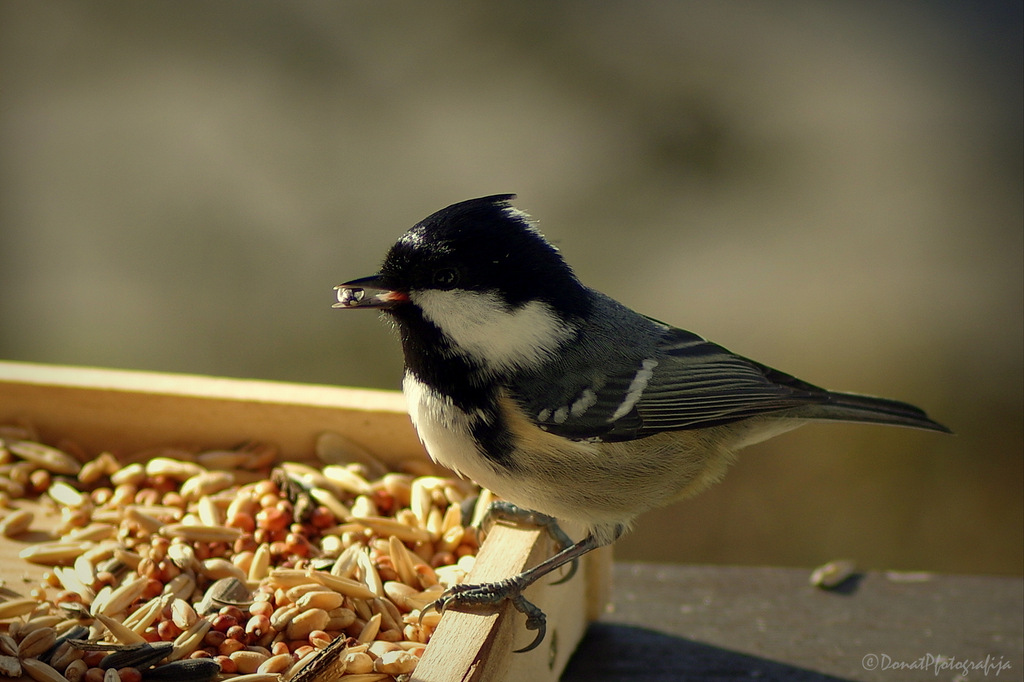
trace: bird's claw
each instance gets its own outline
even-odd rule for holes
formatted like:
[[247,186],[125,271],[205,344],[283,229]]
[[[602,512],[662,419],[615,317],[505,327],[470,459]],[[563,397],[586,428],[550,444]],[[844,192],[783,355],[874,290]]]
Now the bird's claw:
[[470,608],[477,608],[497,605],[508,599],[514,607],[526,616],[526,629],[537,631],[537,635],[529,645],[514,652],[521,653],[534,649],[542,642],[546,634],[546,617],[542,610],[524,597],[521,592],[522,587],[513,579],[496,582],[477,584],[461,584],[450,587],[436,600],[423,608],[419,616],[420,625],[425,614],[431,611],[436,611],[441,614],[450,606]]
[[[480,526],[492,523],[499,519],[513,523],[533,525],[544,528],[555,543],[557,552],[573,545],[572,539],[563,531],[554,517],[522,508],[505,500],[494,500],[489,506]],[[576,574],[579,564],[579,560],[573,558],[565,575],[550,584],[557,585],[567,582]]]
[[541,609],[529,601],[521,594],[512,598],[512,604],[515,608],[526,616],[526,628],[529,630],[536,630],[537,633],[533,641],[525,647],[515,650],[514,653],[524,653],[534,649],[542,642],[546,634],[546,617]]

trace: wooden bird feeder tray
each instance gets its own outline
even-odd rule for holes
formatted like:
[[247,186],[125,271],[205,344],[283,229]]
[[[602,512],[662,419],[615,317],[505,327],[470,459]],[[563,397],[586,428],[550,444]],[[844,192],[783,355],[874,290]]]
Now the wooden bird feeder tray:
[[[340,433],[390,465],[426,455],[409,420],[402,395],[395,392],[173,374],[0,362],[0,424],[30,423],[47,443],[68,437],[93,455],[102,451],[133,452],[160,447],[230,448],[247,441],[273,442],[288,460],[312,460],[316,438],[324,432]],[[553,586],[546,580],[532,586],[525,594],[548,615],[547,636],[541,645],[528,653],[512,653],[532,641],[534,633],[525,629],[525,617],[507,605],[493,612],[446,611],[411,679],[434,682],[462,680],[539,682],[558,678],[589,623],[604,611],[609,591],[611,553],[604,549],[586,556],[575,579]],[[507,577],[543,559],[551,550],[551,543],[542,531],[498,524],[487,536],[467,581],[478,582]],[[7,587],[27,591],[40,580],[46,567],[29,564],[17,556],[27,543],[0,537],[0,578]]]

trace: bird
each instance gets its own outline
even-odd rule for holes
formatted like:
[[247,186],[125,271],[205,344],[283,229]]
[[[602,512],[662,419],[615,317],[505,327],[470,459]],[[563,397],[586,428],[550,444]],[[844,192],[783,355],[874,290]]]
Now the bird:
[[[453,585],[431,607],[487,608],[508,600],[526,616],[526,628],[537,631],[533,642],[519,651],[533,649],[545,638],[545,613],[521,594],[539,578],[622,536],[640,514],[698,493],[723,476],[739,450],[812,421],[829,420],[895,425],[942,432],[950,431],[913,405],[884,398],[829,391],[732,352],[693,333],[648,317],[583,284],[558,250],[543,236],[532,219],[513,205],[515,194],[500,194],[466,200],[443,208],[414,225],[390,247],[377,274],[338,284],[336,309],[376,309],[397,329],[404,355],[403,389],[413,425],[432,460],[495,493],[503,500],[502,512],[549,524],[561,547],[554,555],[514,576],[493,583]],[[562,522],[583,530],[575,543],[557,529]]]

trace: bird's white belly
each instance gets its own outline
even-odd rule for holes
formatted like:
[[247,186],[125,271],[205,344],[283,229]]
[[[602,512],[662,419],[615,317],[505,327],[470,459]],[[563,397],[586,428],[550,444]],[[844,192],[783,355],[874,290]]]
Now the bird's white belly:
[[457,407],[448,399],[421,382],[408,372],[403,380],[403,390],[406,397],[409,414],[420,439],[432,460],[456,473],[493,490],[498,478],[476,446],[471,430],[473,422],[482,416],[465,412]]

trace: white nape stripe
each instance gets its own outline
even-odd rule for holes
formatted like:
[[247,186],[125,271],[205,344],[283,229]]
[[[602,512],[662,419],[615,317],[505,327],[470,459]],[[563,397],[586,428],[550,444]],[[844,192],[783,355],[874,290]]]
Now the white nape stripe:
[[628,387],[625,398],[613,414],[608,420],[608,422],[614,422],[629,413],[640,399],[653,373],[654,368],[659,364],[655,359],[645,359]]
[[549,358],[560,345],[571,337],[575,329],[563,323],[547,303],[532,301],[517,307],[509,307],[496,293],[455,290],[422,290],[410,292],[410,300],[421,309],[425,318],[437,326],[452,342],[455,348],[467,354],[486,368],[496,371],[532,367]]

